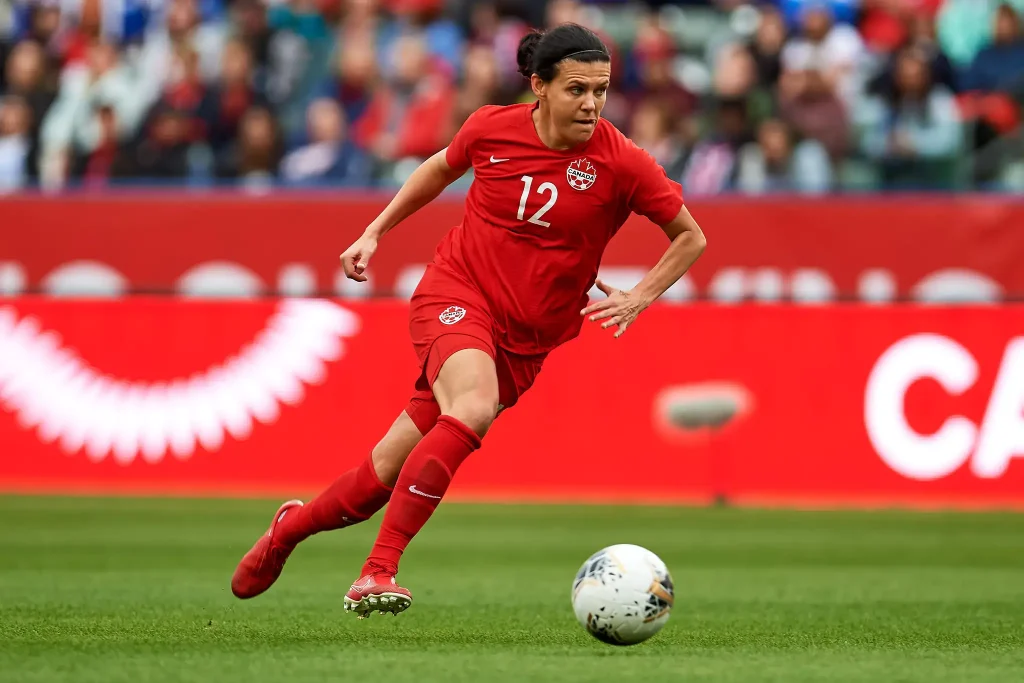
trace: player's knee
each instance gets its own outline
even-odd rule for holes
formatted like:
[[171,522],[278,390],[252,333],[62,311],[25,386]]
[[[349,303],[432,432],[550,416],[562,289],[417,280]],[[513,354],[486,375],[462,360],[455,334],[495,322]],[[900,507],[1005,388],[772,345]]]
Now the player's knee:
[[425,429],[417,425],[416,421],[410,416],[408,410],[401,413],[384,436],[371,451],[371,459],[378,478],[387,486],[393,486],[407,458],[422,436],[436,421],[439,410],[434,403],[433,407],[427,406],[426,410],[420,411],[420,417],[431,421]]
[[371,450],[371,461],[378,478],[387,486],[393,486],[395,483],[408,454],[398,452],[388,441],[382,440]]
[[496,392],[482,391],[474,391],[461,395],[455,399],[447,412],[450,416],[457,419],[471,429],[481,437],[485,435],[497,415],[498,407],[498,397]]

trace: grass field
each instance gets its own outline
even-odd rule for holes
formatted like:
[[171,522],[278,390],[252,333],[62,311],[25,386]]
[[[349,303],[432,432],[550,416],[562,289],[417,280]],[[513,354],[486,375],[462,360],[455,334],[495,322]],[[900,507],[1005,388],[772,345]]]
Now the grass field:
[[[21,683],[201,681],[205,683],[339,681],[493,682],[518,681],[925,682],[1024,681],[1024,515],[747,511],[726,509],[444,506],[408,553],[401,576],[417,598],[409,613],[358,621],[341,609],[343,593],[358,571],[377,524],[316,537],[295,552],[279,584],[266,595],[245,603],[233,599],[227,586],[236,561],[263,530],[278,501],[56,499],[0,497],[0,681]],[[661,555],[673,573],[678,597],[670,624],[652,641],[632,648],[606,647],[576,625],[567,596],[578,565],[598,548],[618,542],[640,543]]]

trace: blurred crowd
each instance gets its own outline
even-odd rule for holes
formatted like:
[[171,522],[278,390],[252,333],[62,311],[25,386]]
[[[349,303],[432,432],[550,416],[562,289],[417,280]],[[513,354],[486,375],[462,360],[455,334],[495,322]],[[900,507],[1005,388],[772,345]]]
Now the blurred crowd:
[[1024,99],[1024,0],[718,0],[671,2],[587,2],[563,0],[0,0],[0,190],[166,183],[198,185],[233,184],[255,189],[284,186],[394,187],[424,158],[444,147],[467,116],[482,104],[530,101],[528,85],[516,72],[515,47],[530,26],[551,26],[572,20],[596,30],[612,48],[614,82],[604,115],[656,158],[689,194],[852,191],[886,189],[1024,189],[1020,107]]

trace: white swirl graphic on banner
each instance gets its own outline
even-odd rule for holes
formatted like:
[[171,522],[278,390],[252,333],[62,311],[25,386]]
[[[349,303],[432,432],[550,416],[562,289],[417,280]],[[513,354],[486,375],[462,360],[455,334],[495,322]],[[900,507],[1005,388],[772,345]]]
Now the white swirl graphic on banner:
[[255,421],[268,425],[277,419],[281,404],[296,405],[304,398],[305,386],[322,382],[328,373],[325,363],[342,357],[344,338],[356,334],[360,325],[356,315],[328,301],[290,300],[282,303],[253,341],[222,364],[192,377],[163,383],[131,382],[103,375],[87,365],[76,353],[62,346],[57,333],[43,329],[33,317],[20,318],[12,307],[0,307],[0,405],[13,413],[24,429],[37,428],[40,439],[48,443],[58,441],[61,448],[71,455],[84,447],[89,460],[101,461],[111,452],[118,463],[129,464],[140,455],[149,463],[160,462],[169,451],[181,459],[187,459],[200,447],[210,452],[221,447],[227,434],[239,440],[249,437]]

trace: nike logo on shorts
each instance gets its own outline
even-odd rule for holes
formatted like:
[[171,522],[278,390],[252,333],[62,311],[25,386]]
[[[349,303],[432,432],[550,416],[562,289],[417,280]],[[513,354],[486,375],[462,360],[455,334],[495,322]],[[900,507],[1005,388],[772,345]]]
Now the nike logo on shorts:
[[496,158],[492,155],[491,157],[490,155],[490,162],[493,163],[499,163],[504,162],[510,160],[509,158]]
[[433,499],[441,500],[442,496],[437,496],[426,493],[421,491],[417,489],[415,485],[411,485],[409,488],[409,491],[417,495]]

